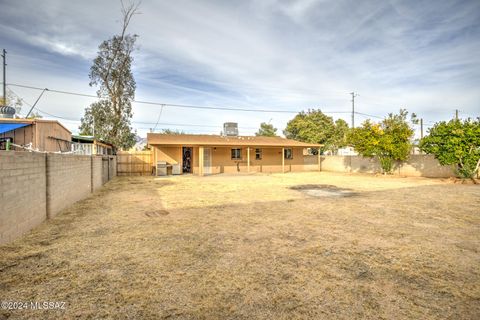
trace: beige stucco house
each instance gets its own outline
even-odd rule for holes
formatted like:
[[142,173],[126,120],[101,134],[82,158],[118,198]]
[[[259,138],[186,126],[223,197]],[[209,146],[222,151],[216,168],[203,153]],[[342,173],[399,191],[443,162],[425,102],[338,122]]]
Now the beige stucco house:
[[153,133],[147,133],[147,142],[151,149],[154,168],[159,163],[165,163],[169,166],[178,169],[172,171],[177,174],[188,173],[203,175],[223,173],[260,172],[289,172],[310,170],[320,168],[320,157],[313,165],[311,160],[306,164],[305,159],[305,148],[320,148],[322,145],[306,143],[279,137],[247,136],[194,135],[186,134],[177,135]]

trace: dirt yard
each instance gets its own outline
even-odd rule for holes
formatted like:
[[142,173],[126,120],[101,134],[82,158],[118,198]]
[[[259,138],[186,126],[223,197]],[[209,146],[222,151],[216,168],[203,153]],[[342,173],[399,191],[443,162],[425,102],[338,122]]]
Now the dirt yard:
[[0,310],[0,319],[32,318],[213,319],[480,319],[480,186],[453,183],[447,180],[319,173],[196,177],[186,176],[169,178],[137,177],[117,178],[91,197],[76,204],[17,241],[0,247],[0,301],[65,302],[65,310]]

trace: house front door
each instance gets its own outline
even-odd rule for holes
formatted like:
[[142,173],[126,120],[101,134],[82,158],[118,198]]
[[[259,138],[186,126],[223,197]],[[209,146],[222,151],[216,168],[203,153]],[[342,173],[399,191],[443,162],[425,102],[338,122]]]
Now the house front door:
[[182,159],[183,167],[183,173],[191,173],[192,171],[192,161],[193,153],[192,148],[188,147],[183,147],[182,150],[183,155]]

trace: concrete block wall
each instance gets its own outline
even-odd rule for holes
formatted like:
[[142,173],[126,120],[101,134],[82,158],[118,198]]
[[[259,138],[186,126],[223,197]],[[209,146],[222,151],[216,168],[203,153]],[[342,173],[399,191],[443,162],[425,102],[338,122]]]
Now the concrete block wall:
[[[420,177],[443,178],[454,177],[455,174],[452,166],[443,166],[431,155],[411,155],[407,161],[395,164],[392,174],[396,175],[410,177],[416,176]],[[366,158],[359,156],[321,156],[321,171],[334,172],[347,172],[370,173],[381,173],[382,171],[378,159],[374,158]]]
[[350,167],[350,159],[347,158],[349,157],[337,156],[322,156],[321,159],[321,171],[334,172],[351,172]]
[[318,160],[319,162],[318,155],[304,155],[303,158],[304,160],[303,171],[319,171],[319,167]]
[[117,175],[117,167],[116,156],[108,156],[109,158],[109,179],[111,179]]
[[381,166],[379,161],[375,158],[371,158],[355,156],[351,156],[347,157],[347,162],[349,159],[350,163],[350,168],[351,172],[376,173],[382,172]]
[[52,218],[69,205],[86,197],[90,194],[92,189],[91,184],[91,157],[87,156],[52,154],[47,154],[47,217]]
[[433,156],[429,155],[412,155],[408,160],[397,167],[398,174],[404,176],[418,176],[429,177],[446,178],[455,176],[454,166],[442,166]]
[[92,156],[91,159],[91,169],[92,173],[91,175],[92,179],[91,183],[92,189],[91,191],[93,192],[99,188],[103,185],[103,181],[102,176],[103,175],[102,170],[103,172],[102,163],[102,156]]
[[109,177],[109,164],[108,157],[102,157],[102,183],[106,183],[108,181]]
[[44,191],[46,187],[46,172],[45,163],[46,155],[33,153],[5,151],[0,151],[0,243],[5,243],[16,239],[36,226],[46,219],[46,194]]
[[[107,166],[104,171],[102,156],[83,156],[48,153],[34,153],[19,151],[0,151],[0,244],[6,243],[15,240],[48,218],[52,218],[65,208],[78,201],[88,196],[94,191],[102,186],[104,175],[111,178],[116,175],[115,157],[107,161]],[[109,162],[113,164],[108,167]]]

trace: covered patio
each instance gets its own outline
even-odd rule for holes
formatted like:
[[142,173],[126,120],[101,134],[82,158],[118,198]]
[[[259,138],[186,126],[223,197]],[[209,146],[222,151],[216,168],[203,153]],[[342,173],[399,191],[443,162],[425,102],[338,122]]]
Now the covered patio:
[[[280,172],[296,172],[312,170],[312,166],[305,167],[304,157],[308,154],[307,149],[319,149],[323,145],[306,143],[279,137],[272,137],[197,135],[174,135],[149,133],[147,137],[148,144],[152,149],[153,161],[152,165],[156,168],[158,163],[166,164],[170,168],[180,168],[180,170],[172,170],[172,174],[196,174],[201,176],[222,173],[236,173],[265,172],[269,173]],[[320,170],[320,159],[319,152],[317,152],[317,165],[316,169]]]

